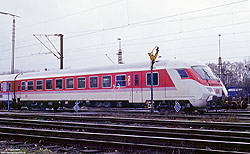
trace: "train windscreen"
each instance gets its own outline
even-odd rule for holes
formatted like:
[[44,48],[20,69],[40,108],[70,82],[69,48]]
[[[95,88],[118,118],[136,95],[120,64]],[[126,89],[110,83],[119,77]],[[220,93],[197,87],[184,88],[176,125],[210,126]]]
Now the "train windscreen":
[[218,79],[213,73],[209,67],[205,66],[193,66],[192,68],[202,79],[207,80],[218,80]]

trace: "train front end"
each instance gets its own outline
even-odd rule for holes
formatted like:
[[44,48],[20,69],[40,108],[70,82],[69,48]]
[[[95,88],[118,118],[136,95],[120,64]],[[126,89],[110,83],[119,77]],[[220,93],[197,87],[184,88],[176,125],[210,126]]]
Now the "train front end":
[[200,106],[207,109],[214,109],[225,108],[225,101],[228,95],[228,93],[224,85],[219,78],[215,76],[211,69],[206,65],[198,65],[196,66],[192,66],[192,71],[193,79],[195,79],[200,85],[200,86],[202,93],[202,97],[198,100],[200,103],[199,107]]

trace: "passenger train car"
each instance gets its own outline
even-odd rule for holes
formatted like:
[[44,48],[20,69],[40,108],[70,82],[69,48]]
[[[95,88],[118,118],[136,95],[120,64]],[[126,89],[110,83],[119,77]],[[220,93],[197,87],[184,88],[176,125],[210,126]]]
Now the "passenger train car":
[[[114,65],[107,67],[100,67],[70,70],[49,71],[32,73],[5,75],[0,76],[0,104],[4,107],[9,99],[13,105],[44,108],[51,106],[56,109],[59,107],[73,107],[76,101],[83,105],[103,107],[145,106],[146,102],[150,102],[151,85],[150,62],[144,62],[132,64]],[[194,108],[208,108],[217,107],[223,103],[223,99],[227,96],[227,92],[222,82],[214,75],[209,67],[201,62],[188,60],[163,60],[154,64],[153,75],[153,85],[155,108],[159,109],[163,108],[171,110],[175,109],[176,111]]]

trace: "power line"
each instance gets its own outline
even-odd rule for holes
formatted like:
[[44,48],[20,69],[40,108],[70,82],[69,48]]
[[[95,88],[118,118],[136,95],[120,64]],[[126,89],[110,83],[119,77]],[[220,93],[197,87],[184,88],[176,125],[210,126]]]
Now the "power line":
[[[41,43],[33,43],[35,44],[25,45],[14,48],[17,49],[18,49],[30,47],[34,46],[41,45]],[[7,52],[11,49],[7,49],[0,51],[0,53],[3,52]],[[55,41],[57,40],[52,40],[52,42]]]
[[[101,5],[87,9],[73,13],[59,17],[50,19],[40,22],[36,23],[37,24],[32,24],[27,26],[18,28],[19,29],[24,29],[30,27],[34,27],[32,26],[43,24],[41,23],[53,22],[67,17],[72,16],[86,12],[87,12],[100,8],[104,7],[118,3],[122,1],[125,1],[123,0],[117,0],[119,1],[115,1],[105,4]],[[9,32],[9,31],[5,32],[0,32],[0,34],[6,33]]]
[[[185,38],[188,39],[196,39],[210,37],[217,37],[217,35],[208,35],[206,36],[195,37],[189,38]],[[18,58],[23,58],[30,57],[35,55],[39,55],[39,53],[37,54],[32,54],[23,56],[15,57]],[[230,33],[221,34],[224,36],[227,35],[233,35],[238,33],[234,33],[228,34]],[[163,42],[171,41],[174,41],[183,40],[181,39],[177,39],[173,40],[167,40]],[[250,31],[246,31],[248,32],[241,32],[238,34],[246,33],[250,33]],[[1,60],[8,60],[11,58],[2,58],[4,59],[0,59]],[[104,49],[102,48],[92,48],[95,49]],[[145,44],[146,44],[150,42],[146,42]],[[111,46],[109,47],[113,47],[115,46]],[[139,45],[139,44],[140,43],[136,44]],[[137,45],[135,44],[134,44],[132,45]],[[155,43],[154,41],[153,43]]]
[[[79,34],[74,36],[66,37],[64,38],[66,39],[78,37],[91,34],[107,31],[117,29],[119,28],[123,28],[129,26],[135,25],[138,23],[133,23],[133,24],[118,26],[104,29],[94,30],[85,31],[85,33],[83,34]],[[207,17],[221,15],[228,14],[230,13],[224,13],[222,14],[211,15],[205,16],[195,17],[191,18],[181,19],[182,20],[191,20],[204,17]],[[233,2],[235,3],[230,3],[222,5],[215,6],[213,7],[209,7],[211,8],[220,7],[228,5],[231,5],[236,3],[238,2]],[[231,13],[236,13],[249,12],[249,10],[244,10],[246,11],[230,12]],[[175,20],[171,21],[166,21],[168,22],[172,22],[181,21],[179,20]],[[228,25],[224,25],[224,26],[237,25],[235,24],[229,24]],[[161,36],[173,35],[173,32],[172,34],[167,34]],[[178,16],[180,14],[175,14],[177,15],[173,15],[170,17],[174,16]],[[1,52],[5,51],[9,51],[9,48],[8,50],[4,50],[0,51]],[[237,1],[239,2],[243,2],[248,0],[244,0],[242,1]],[[154,38],[152,37],[145,37],[145,40],[147,38]],[[154,23],[146,23],[149,24],[156,24]],[[160,35],[158,36],[154,36],[156,37],[160,37]],[[144,39],[144,38],[137,38],[140,39]],[[196,12],[194,11],[189,11],[192,12]],[[222,26],[217,26],[220,27],[224,27]],[[206,30],[204,29],[199,29],[202,30]],[[216,28],[218,27],[214,27],[212,28]],[[198,30],[194,30],[192,31],[196,31]],[[119,2],[121,1],[116,1]],[[109,3],[112,4],[114,3]],[[211,28],[206,28],[209,29]],[[174,33],[177,34],[179,33]],[[109,5],[108,3],[107,5]],[[208,9],[207,7],[206,9]],[[202,10],[201,8],[200,10]],[[241,24],[243,24],[242,22]],[[184,33],[183,31],[182,33]],[[135,38],[134,40],[136,40]],[[133,41],[132,39],[131,41]],[[33,46],[32,44],[31,46]],[[22,48],[21,46],[20,48]]]
[[[145,44],[159,43],[166,42],[177,41],[188,40],[199,39],[213,37],[218,36],[216,35],[208,35],[204,36],[190,37],[185,38],[173,39],[169,40],[157,41],[146,42],[138,43],[124,44],[124,46],[138,45]],[[224,36],[225,35],[234,35],[239,34],[250,33],[250,31],[248,31],[244,32],[230,33],[226,33],[222,35]]]
[[[186,38],[175,39],[159,41],[146,42],[136,43],[128,44],[124,44],[124,46],[138,45],[152,43],[168,42],[173,41],[187,40],[192,39],[197,39],[210,37],[214,37],[216,35],[210,35],[206,36],[202,36]],[[99,49],[103,49],[101,48],[96,48],[94,47],[108,45],[117,43],[115,42],[110,42],[110,43],[94,45],[90,46],[86,46],[78,48],[75,49],[77,50],[71,49],[65,49],[70,51],[67,52],[72,52],[77,51],[83,49],[92,49],[90,48]],[[192,30],[186,31],[181,32],[181,33],[192,32],[203,30],[211,29],[220,27],[224,27],[232,25],[236,25],[249,23],[250,21],[245,21],[247,22],[243,22],[232,24],[230,24],[218,26],[210,27],[199,29]],[[177,32],[178,33],[171,33],[160,35],[148,37],[134,39],[128,40],[123,41],[126,42],[133,41],[137,40],[142,39],[147,39],[152,38],[165,36],[172,35],[181,34]],[[223,34],[223,36],[227,35],[242,34],[246,33],[250,33],[250,31],[246,31],[242,32],[238,32],[228,33]],[[18,47],[16,49],[26,48],[28,47],[40,45],[40,43],[36,43],[36,44],[27,45]],[[3,50],[0,52],[9,51],[10,51],[10,49],[6,49],[8,50]],[[103,47],[106,48],[108,47]],[[112,45],[111,47],[113,47]]]
[[238,1],[230,3],[219,5],[214,6],[201,9],[185,12],[177,14],[166,16],[158,18],[147,20],[142,21],[133,23],[120,26],[117,26],[104,29],[101,29],[94,31],[93,30],[89,32],[81,34],[73,35],[75,36],[65,37],[65,39],[66,39],[78,37],[91,34],[102,32],[112,30],[126,27],[140,24],[144,23],[148,23],[150,24],[149,22],[160,20],[168,18],[170,18],[183,15],[188,14],[199,12],[212,9],[218,8],[222,7],[236,4],[248,1],[249,0],[240,0],[242,1]]
[[[143,44],[154,43],[167,42],[174,41],[178,41],[192,39],[197,39],[202,38],[213,37],[216,35],[209,35],[207,36],[200,36],[196,37],[184,38],[168,40],[161,41],[145,42],[139,43],[125,44],[124,46],[138,45]],[[68,49],[69,51],[67,52],[74,52],[78,51],[82,49],[88,50],[101,49],[113,47],[115,46],[111,46],[96,48],[94,47],[101,46],[117,43],[116,42],[112,42],[110,43],[102,44],[90,46],[85,46],[80,48],[76,48],[76,50]],[[238,23],[223,25],[219,26],[211,27],[200,29],[192,30],[186,32],[191,32],[199,30],[205,30],[205,29],[221,27],[232,25],[242,24],[249,23],[249,21],[244,22]],[[250,31],[243,31],[245,32],[240,32],[234,33],[236,32],[231,33],[227,33],[223,34],[223,36],[232,35],[241,34],[250,33]],[[36,44],[34,44],[23,46],[17,47],[16,49],[26,48],[29,47],[33,46],[40,45],[40,43]],[[149,38],[160,37],[164,35],[158,35],[158,36],[149,37],[141,38],[139,39],[144,39]],[[170,35],[179,34],[181,33],[170,33],[168,34],[164,34],[166,35]],[[133,39],[131,40],[123,41],[126,42],[133,41],[137,39]],[[6,60],[4,59],[0,59],[1,60]],[[186,31],[182,32],[182,33],[186,33],[184,32]],[[6,50],[9,51],[10,49]],[[4,49],[2,52],[5,51]],[[24,57],[28,57],[28,54],[27,56]]]
[[[185,31],[179,32],[170,33],[164,34],[153,36],[144,37],[133,39],[123,41],[125,42],[135,41],[138,40],[149,39],[159,37],[174,35],[185,33],[187,33],[199,31],[212,29],[225,27],[244,24],[250,23],[250,21],[245,21],[247,22],[241,22],[237,23],[229,24],[222,25],[209,27],[196,29],[192,30]],[[86,46],[78,48],[76,49],[80,50],[81,49],[94,47],[99,46],[107,45],[111,44],[115,44],[117,42],[109,42],[111,43],[101,44],[90,46]],[[235,32],[234,34],[236,34]]]
[[[185,38],[173,39],[160,41],[146,42],[136,43],[128,44],[124,44],[124,46],[129,46],[136,45],[147,44],[151,43],[149,44],[155,43],[166,42],[179,41],[188,40],[199,39],[213,37],[217,37],[217,33],[216,35],[209,35],[203,36],[191,37]],[[116,42],[113,43],[101,44],[97,45],[81,47],[82,48],[76,48],[75,50],[71,49],[70,51],[70,49],[66,49],[67,51],[67,53],[74,52],[78,52],[84,50],[91,50],[102,49],[116,47],[115,45],[103,47],[99,47],[99,48],[95,46],[99,46],[111,44],[115,44]],[[234,35],[241,34],[245,34],[250,33],[250,31],[246,31],[244,32],[230,33],[226,33],[222,34],[223,36]]]
[[[142,26],[154,24],[158,24],[156,23],[151,23],[141,24],[137,25],[137,23],[133,23],[131,24],[127,24],[125,25],[112,27],[103,29],[93,30],[92,30],[88,32],[84,32],[84,33],[71,36],[65,38],[65,39],[76,38],[74,37],[79,37],[92,34],[108,31],[122,28],[134,26]],[[192,20],[202,18],[201,16],[199,17],[187,18],[175,20],[168,21],[162,22],[160,23],[171,22],[178,22],[182,20]],[[216,15],[207,16],[203,16],[203,18],[208,17],[214,16],[225,15],[223,14],[214,14]],[[250,12],[250,10],[249,10],[245,12]],[[228,24],[231,25],[235,25],[233,24]],[[230,13],[225,13],[228,14]]]
[[[65,39],[73,38],[85,35],[93,34],[95,33],[102,32],[110,30],[112,30],[125,27],[134,25],[144,23],[151,21],[161,20],[164,18],[168,18],[182,15],[186,14],[195,13],[193,12],[198,12],[206,10],[211,9],[222,7],[235,4],[245,2],[249,0],[241,0],[243,1],[239,1],[216,6],[210,7],[205,8],[192,11],[182,13],[168,16],[163,17],[149,20],[126,25],[113,27],[104,29],[100,29],[95,31],[91,30],[92,31],[83,34],[79,34],[74,36],[66,37]],[[74,15],[80,13],[89,11],[95,9],[113,4],[122,1],[122,0],[114,2],[113,2],[99,6],[85,10],[74,13],[64,16],[56,18],[55,19],[55,20],[59,20],[59,19]],[[170,33],[172,34],[168,34],[155,36],[141,38],[129,40],[130,41],[141,39],[144,39],[158,37],[177,34],[179,33]],[[28,45],[15,48],[17,49],[24,48],[38,45],[40,44],[32,44],[30,45]],[[1,50],[0,52],[6,52],[10,50],[11,49]],[[229,25],[225,25],[223,26],[235,25],[237,24],[230,24]],[[50,22],[50,20],[45,21],[48,22]],[[195,19],[193,18],[188,18],[191,19]],[[218,27],[214,27],[214,28],[218,28],[219,26]],[[204,29],[199,29],[202,30],[206,30]],[[153,23],[149,23],[147,24],[151,24]],[[194,30],[192,31],[196,31],[198,30]],[[184,20],[186,19],[181,19]],[[206,28],[209,29],[211,28]],[[240,12],[242,12],[241,10]],[[197,18],[199,18],[198,16]],[[221,27],[223,27],[222,25]],[[191,32],[190,30],[189,32]],[[184,33],[183,31],[182,33]]]
[[[208,15],[195,17],[187,18],[183,18],[172,20],[164,21],[160,22],[156,22],[141,24],[134,25],[132,22],[132,24],[128,24],[120,26],[112,27],[104,29],[99,29],[89,30],[78,32],[80,31],[76,32],[78,31],[72,32],[66,32],[66,34],[73,33],[84,33],[82,34],[77,34],[79,35],[68,37],[70,38],[81,36],[88,35],[92,34],[106,31],[111,30],[117,29],[118,28],[122,28],[130,26],[130,27],[133,26],[145,26],[155,24],[160,24],[170,22],[177,22],[189,20],[199,19],[204,18],[213,17],[217,16],[216,17],[225,15],[230,14],[249,13],[250,11],[250,10],[242,10],[244,11],[229,12],[217,14]],[[10,44],[9,42],[8,44],[3,45],[1,46],[6,46]],[[18,43],[20,42],[24,42],[22,41],[18,41]],[[27,36],[23,38],[29,37]]]
[[249,0],[240,0],[242,1],[237,1],[225,4],[219,5],[214,6],[201,9],[193,10],[194,11],[189,11],[177,14],[166,16],[158,18],[147,20],[135,23],[134,24],[148,23],[149,22],[160,20],[168,18],[170,18],[174,17],[188,14],[195,13],[208,10],[213,9],[214,9],[218,8],[232,5],[245,2]]
[[[227,57],[223,57],[223,59],[234,59],[241,58],[250,57],[249,55],[245,55],[247,56],[239,56]],[[218,58],[210,58],[208,59],[199,59],[197,60],[204,61],[211,60],[215,60]]]
[[212,29],[225,27],[244,24],[250,23],[250,21],[245,21],[247,22],[242,22],[238,23],[228,24],[216,26],[209,27],[196,29],[184,31],[171,33],[164,34],[153,36],[143,37],[129,40],[125,40],[125,42],[132,41],[140,40],[145,39],[149,39],[157,37],[161,37],[165,36],[174,35],[185,33],[195,32],[200,31]]
[[[250,57],[248,56],[235,56],[231,57],[227,57],[223,59],[234,59],[239,58]],[[102,54],[97,55],[88,56],[89,58],[98,57],[96,56],[100,57],[104,55]],[[28,55],[24,56],[20,56],[15,58],[19,58],[17,59],[29,57],[32,55]],[[77,58],[73,58],[69,60],[69,59],[66,61],[76,61],[76,59],[83,59],[78,57]],[[203,61],[210,60],[214,60],[217,58],[212,58],[208,59],[197,59]],[[44,64],[34,65],[37,66],[41,66],[45,64],[49,64],[47,63],[42,63]],[[48,63],[51,64],[56,64],[56,62],[52,63]],[[136,54],[134,53],[126,53],[129,54]],[[0,60],[2,60],[1,58]]]
[[242,11],[230,12],[215,14],[200,16],[195,17],[183,18],[176,19],[170,20],[165,21],[153,22],[143,24],[133,25],[136,26],[144,26],[148,25],[159,24],[171,22],[177,22],[190,20],[201,19],[213,17],[224,16],[224,15],[228,15],[231,14],[229,15],[244,13],[249,13],[250,11],[250,10],[244,10]]

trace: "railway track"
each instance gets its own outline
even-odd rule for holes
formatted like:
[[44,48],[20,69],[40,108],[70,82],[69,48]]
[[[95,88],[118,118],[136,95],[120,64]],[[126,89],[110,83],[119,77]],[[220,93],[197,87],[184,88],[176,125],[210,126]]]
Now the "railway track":
[[243,117],[250,117],[250,111],[248,110],[224,110],[226,111],[222,110],[224,111],[213,111],[205,112],[204,115],[215,115],[219,116],[217,115],[224,116],[222,115],[227,116],[233,115]]
[[137,149],[144,149],[157,150],[161,152],[168,150],[180,150],[184,152],[196,152],[200,153],[204,152],[213,153],[243,153],[250,150],[250,133],[243,132],[221,131],[213,131],[209,130],[176,128],[156,127],[134,126],[103,124],[80,123],[72,122],[61,122],[38,120],[16,119],[11,119],[1,118],[0,123],[2,126],[0,129],[0,133],[1,137],[12,137],[25,139],[42,140],[50,143],[57,142],[65,143],[69,144],[73,142],[87,146],[95,146],[99,145],[106,146],[100,148],[118,148],[123,150],[128,148],[132,150]]
[[[168,112],[162,113],[156,112],[153,114],[151,114],[150,110],[145,108],[96,108],[90,107],[84,109],[78,110],[78,114],[86,116],[90,115],[95,116],[104,116],[121,115],[127,117],[145,116],[155,118],[165,118],[174,119],[203,120],[210,120],[210,119],[214,121],[219,118],[221,120],[225,119],[226,120],[231,118],[235,118],[235,120],[240,121],[238,120],[245,121],[250,121],[250,111],[248,110],[210,110],[201,114],[188,114],[172,112]],[[18,114],[24,112],[22,113],[29,114],[40,114],[44,113],[53,114],[65,114],[67,115],[73,113],[77,113],[73,110],[67,109],[69,110],[61,110],[53,111],[55,110],[35,111],[16,111],[12,111],[12,113],[16,113]],[[0,111],[0,114],[7,114],[10,112],[4,111]]]
[[47,114],[36,113],[28,114],[12,113],[10,114],[0,114],[0,117],[10,118],[35,119],[52,120],[63,121],[68,120],[66,121],[81,122],[102,123],[124,124],[129,125],[135,125],[139,124],[142,125],[172,127],[194,128],[218,129],[231,130],[238,130],[243,131],[250,130],[250,123],[230,122],[216,122],[212,121],[182,120],[160,119],[146,118],[140,119],[142,118],[134,118],[112,117],[103,117],[89,116],[73,115],[69,115]]
[[[42,140],[51,143],[55,142],[59,143],[70,144],[75,143],[86,146],[98,147],[103,150],[106,148],[114,148],[123,151],[126,149],[136,150],[141,149],[156,150],[160,152],[169,150],[176,151],[181,151],[185,153],[239,153],[245,153],[250,151],[250,133],[241,131],[225,131],[228,130],[250,130],[250,124],[248,123],[211,122],[197,121],[171,120],[142,119],[132,118],[103,117],[83,116],[67,116],[50,114],[48,115],[34,114],[1,114],[0,123],[1,127],[0,132],[1,137],[25,139]],[[43,119],[41,120],[33,120],[35,119]],[[100,145],[106,145],[103,147]]]
[[[158,113],[152,114],[148,112],[142,112],[145,110],[140,110],[140,112],[134,112],[134,110],[127,109],[125,110],[121,110],[117,109],[113,110],[99,109],[96,112],[96,109],[91,109],[90,111],[78,112],[79,113],[73,112],[74,113],[68,112],[58,112],[60,113],[54,112],[41,112],[24,111],[20,112],[16,111],[12,112],[0,112],[0,116],[7,117],[25,117],[29,118],[31,115],[35,117],[35,116],[52,115],[50,116],[56,115],[60,115],[65,116],[69,115],[80,116],[85,116],[106,117],[111,117],[109,116],[118,117],[126,117],[130,118],[132,117],[139,118],[143,118],[150,119],[148,118],[159,119],[163,119],[182,120],[190,120],[211,121],[221,121],[250,122],[250,114],[245,113],[245,114],[240,113],[236,114],[234,113],[236,112],[231,112],[227,114],[220,114],[220,112],[211,112],[204,114],[206,115],[192,114],[193,115],[187,114],[175,114],[177,113],[160,114]],[[56,118],[60,119],[59,117]]]

